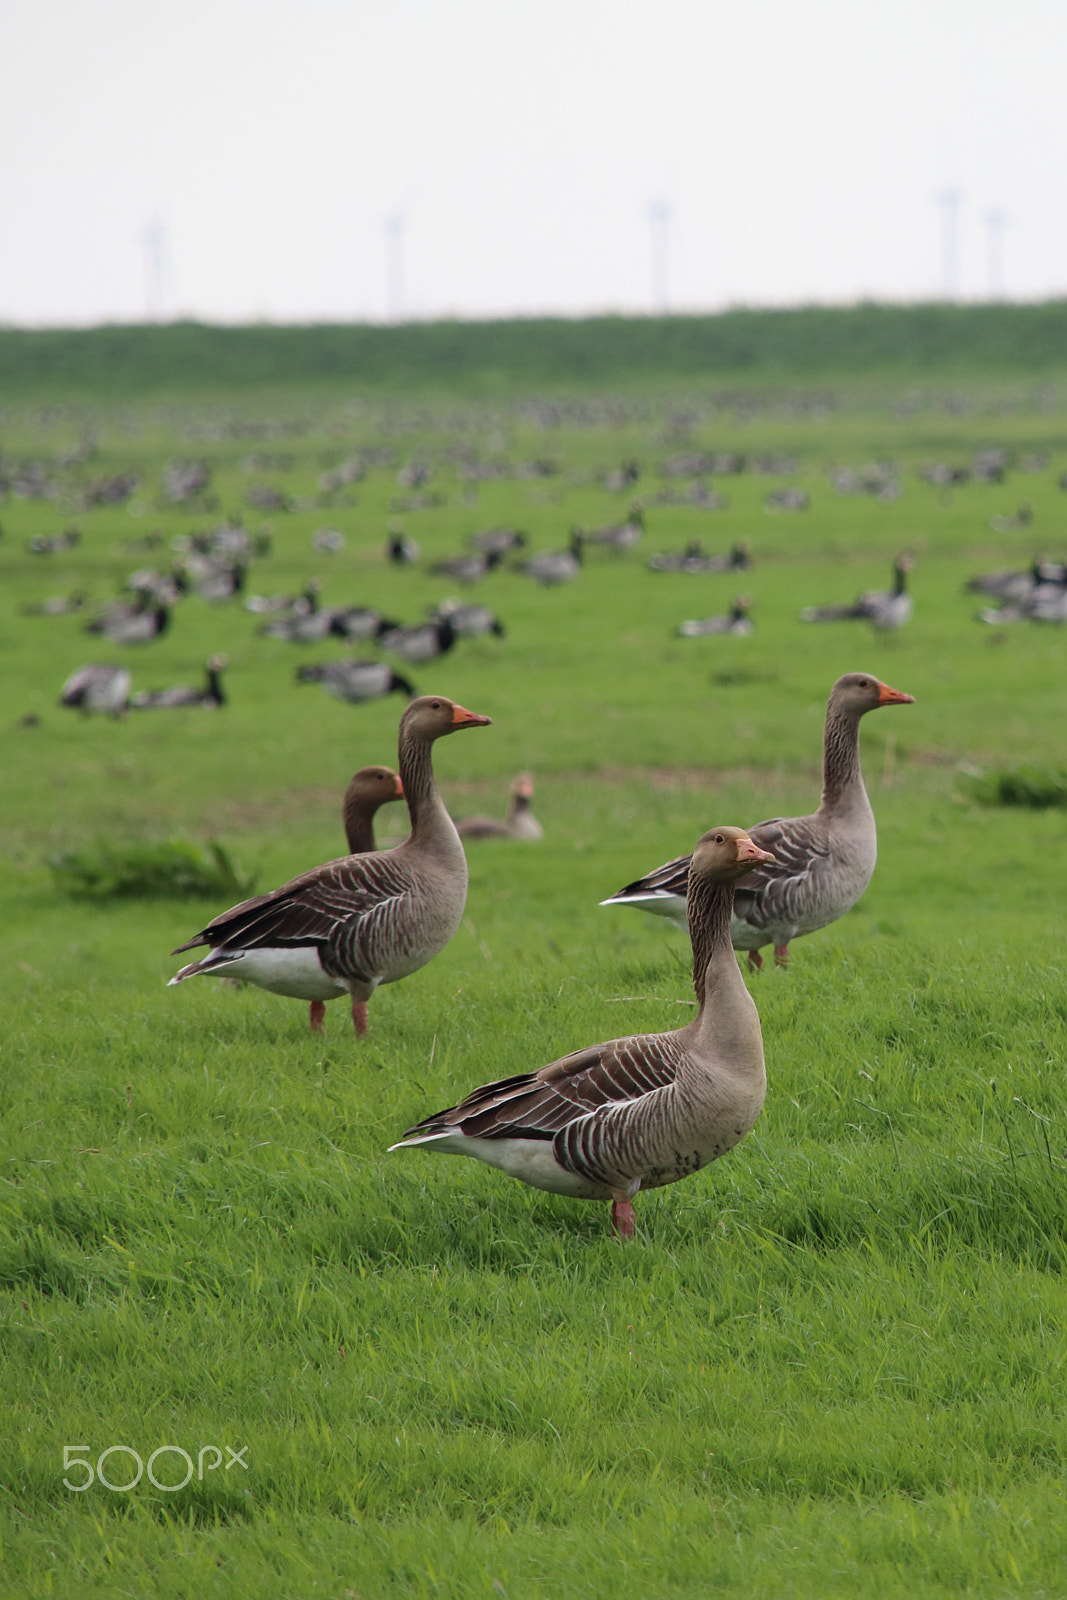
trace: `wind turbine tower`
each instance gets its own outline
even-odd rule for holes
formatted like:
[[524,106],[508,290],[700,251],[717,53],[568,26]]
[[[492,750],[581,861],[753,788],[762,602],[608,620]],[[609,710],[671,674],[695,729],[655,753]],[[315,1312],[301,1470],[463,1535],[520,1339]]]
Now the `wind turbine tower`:
[[944,298],[949,301],[957,300],[959,292],[959,214],[962,197],[958,190],[947,190],[938,195],[937,200],[942,212],[942,254]]
[[660,200],[649,203],[647,210],[650,232],[651,299],[654,313],[665,314],[669,306],[669,227],[671,208],[667,202]]
[[165,287],[167,256],[166,224],[157,215],[143,231],[142,242],[144,257],[144,286],[146,321],[162,321],[165,309]]

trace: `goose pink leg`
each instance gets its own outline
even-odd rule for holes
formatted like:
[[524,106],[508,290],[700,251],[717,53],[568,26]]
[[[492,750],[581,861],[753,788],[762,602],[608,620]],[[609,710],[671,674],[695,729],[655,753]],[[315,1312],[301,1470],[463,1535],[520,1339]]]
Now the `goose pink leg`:
[[324,1032],[325,1003],[321,1001],[311,1001],[309,1007],[309,1019],[311,1031],[320,1034]]
[[761,970],[763,963],[762,957],[758,949],[750,949],[747,954],[749,967],[752,971],[757,972]]
[[774,950],[774,958],[776,967],[786,968],[788,964],[788,943],[781,945],[775,945]]
[[357,1036],[361,1038],[366,1035],[368,1028],[368,1008],[366,1002],[358,1001],[352,1001],[352,1018]]
[[614,1231],[620,1238],[629,1239],[635,1237],[635,1215],[632,1203],[626,1199],[617,1199],[612,1202],[611,1213],[611,1218]]

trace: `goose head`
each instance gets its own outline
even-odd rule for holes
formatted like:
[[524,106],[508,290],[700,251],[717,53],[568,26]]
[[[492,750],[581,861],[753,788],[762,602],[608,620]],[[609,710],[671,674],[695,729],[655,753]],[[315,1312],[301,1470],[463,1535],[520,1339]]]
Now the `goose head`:
[[705,833],[696,844],[691,860],[690,873],[691,879],[701,879],[714,883],[731,883],[761,864],[774,862],[774,856],[756,845],[744,829],[730,826],[720,826]]
[[455,702],[443,696],[421,696],[410,703],[400,720],[400,739],[411,738],[427,743],[465,728],[489,725],[493,719],[469,711]]
[[532,799],[534,794],[534,786],[532,775],[526,771],[516,775],[512,782],[510,791],[512,795],[528,801]]
[[350,781],[345,794],[344,802],[346,811],[351,806],[357,806],[362,809],[376,809],[383,804],[403,798],[404,793],[402,783],[398,774],[390,768],[383,766],[370,766],[359,770]]
[[832,708],[858,717],[869,711],[885,705],[914,703],[914,697],[890,687],[872,674],[860,673],[849,673],[838,679],[831,692],[830,703]]

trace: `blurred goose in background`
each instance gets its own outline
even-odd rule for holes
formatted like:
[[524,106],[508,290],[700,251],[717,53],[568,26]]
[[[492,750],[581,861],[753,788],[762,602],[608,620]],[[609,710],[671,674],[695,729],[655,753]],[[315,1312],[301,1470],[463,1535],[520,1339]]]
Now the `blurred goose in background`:
[[344,535],[339,529],[325,526],[315,530],[312,536],[312,547],[316,552],[326,554],[335,554],[344,550],[346,546],[346,540]]
[[746,569],[752,565],[747,546],[739,541],[727,554],[710,556],[706,555],[700,541],[696,540],[689,543],[683,552],[657,554],[648,559],[648,567],[655,571],[677,571],[695,575]]
[[369,660],[345,660],[301,666],[296,673],[297,682],[319,682],[324,691],[334,697],[353,703],[360,703],[389,695],[394,692],[402,692],[412,699],[416,693],[413,685],[385,663]]
[[393,769],[382,766],[368,766],[357,771],[346,788],[342,806],[342,814],[349,854],[359,854],[375,851],[374,816],[383,805],[404,798],[403,786],[399,776]]
[[644,533],[644,512],[640,505],[631,506],[626,523],[603,526],[593,530],[577,529],[582,545],[595,545],[617,553],[623,553],[636,547]]
[[486,816],[474,816],[456,820],[457,832],[464,838],[480,839],[504,837],[536,842],[544,837],[544,830],[530,809],[534,791],[532,776],[526,772],[516,775],[510,786],[508,810],[503,820]]
[[200,690],[183,684],[157,691],[140,691],[130,699],[131,709],[180,709],[190,707],[220,707],[226,704],[226,696],[223,689],[221,676],[229,660],[223,653],[209,657],[205,664],[205,684]]
[[430,615],[433,621],[449,620],[456,634],[465,637],[479,637],[491,634],[496,637],[506,637],[506,630],[498,616],[486,606],[466,604],[454,598],[448,598],[440,603]]
[[575,1052],[537,1070],[485,1085],[454,1106],[417,1123],[392,1149],[414,1146],[476,1158],[536,1188],[573,1197],[611,1202],[611,1224],[621,1238],[633,1237],[636,1228],[632,1201],[637,1192],[681,1180],[731,1150],[755,1124],[765,1100],[766,1077],[759,1017],[731,948],[730,931],[735,882],[773,858],[741,829],[721,827],[703,835],[692,854],[688,878],[688,905],[697,1016],[680,1030],[620,1038]]
[[381,648],[399,656],[409,663],[419,664],[433,660],[453,649],[458,634],[448,616],[438,621],[388,628],[381,632],[379,639]]
[[1001,534],[1018,531],[1030,525],[1033,520],[1033,507],[1031,502],[1024,502],[1017,509],[1014,515],[994,515],[989,520],[989,526],[991,530]]
[[913,598],[907,588],[907,576],[914,566],[914,559],[902,554],[893,562],[894,584],[890,591],[872,592],[861,595],[851,606],[829,607],[809,607],[800,612],[800,620],[811,623],[828,622],[843,620],[862,620],[867,622],[878,632],[890,633],[898,630],[911,619],[914,607]]
[[311,1026],[321,1030],[323,1003],[348,994],[357,1036],[367,1032],[367,1003],[378,986],[411,975],[441,951],[455,933],[465,909],[468,873],[463,847],[438,792],[431,763],[434,740],[465,728],[489,725],[491,719],[468,711],[445,697],[424,697],[409,704],[400,720],[398,768],[412,824],[409,838],[393,850],[349,855],[308,871],[271,893],[255,896],[217,917],[174,955],[207,943],[209,954],[178,971],[171,985],[200,974],[236,977],[272,992],[312,1002]]
[[389,532],[385,548],[386,559],[396,565],[412,565],[418,562],[421,557],[421,548],[418,542],[406,535],[401,528]]
[[967,581],[964,587],[966,592],[983,594],[1003,602],[1016,602],[1025,600],[1045,578],[1044,569],[1052,564],[1043,563],[1035,556],[1027,570],[1002,570],[976,575]]
[[131,675],[127,669],[109,664],[89,664],[76,670],[63,685],[59,701],[61,707],[77,709],[87,715],[94,712],[108,714],[116,718],[120,717],[128,704],[131,685]]
[[533,557],[521,564],[520,570],[544,586],[553,586],[572,580],[580,573],[582,565],[582,538],[579,530],[575,529],[571,533],[567,549],[543,554]]
[[503,552],[493,550],[489,552],[469,552],[432,563],[429,569],[432,573],[449,577],[461,583],[472,584],[479,582],[503,560]]
[[147,644],[161,636],[169,628],[170,608],[163,604],[153,604],[149,596],[130,602],[115,601],[99,616],[84,625],[87,632],[103,634],[111,643],[124,645]]
[[[752,839],[774,854],[774,864],[759,869],[739,893],[735,906],[732,933],[734,948],[747,950],[750,967],[762,967],[761,947],[774,943],[775,965],[786,966],[790,941],[826,926],[848,912],[868,887],[877,859],[877,830],[862,776],[859,752],[859,723],[864,714],[884,706],[913,703],[914,697],[891,688],[870,674],[850,673],[836,680],[828,700],[823,739],[823,786],[819,809],[808,816],[770,819],[748,830]],[[688,857],[680,857],[625,887],[601,905],[632,905],[684,925]]]
[[366,607],[332,607],[329,612],[330,622],[329,631],[332,635],[352,641],[380,638],[385,632],[400,626],[394,620],[385,618],[378,609]]
[[703,619],[683,621],[676,630],[681,637],[696,637],[714,634],[748,635],[754,631],[754,623],[748,613],[748,608],[752,602],[748,597],[742,596],[732,602],[729,614],[709,617]]
[[485,554],[502,556],[526,547],[528,541],[525,532],[509,527],[495,527],[471,536],[469,542],[473,548]]
[[74,591],[68,596],[52,596],[39,603],[22,605],[19,613],[24,616],[40,616],[53,617],[69,615],[83,609],[88,595],[83,591]]

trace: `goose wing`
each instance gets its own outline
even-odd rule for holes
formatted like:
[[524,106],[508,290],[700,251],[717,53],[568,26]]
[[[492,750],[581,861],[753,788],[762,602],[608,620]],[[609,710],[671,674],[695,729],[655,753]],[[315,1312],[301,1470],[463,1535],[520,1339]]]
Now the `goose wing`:
[[171,953],[177,954],[203,944],[226,949],[249,949],[265,946],[295,946],[337,944],[342,937],[350,944],[357,929],[368,931],[379,923],[391,921],[391,912],[410,890],[410,876],[393,851],[340,858],[303,874],[270,893],[252,897],[212,920],[198,935]]
[[458,1130],[467,1136],[493,1139],[524,1138],[551,1140],[593,1114],[630,1104],[674,1084],[683,1052],[674,1033],[628,1037],[582,1049],[530,1073],[518,1075],[477,1088],[458,1105],[428,1117],[405,1133],[401,1142],[420,1141],[427,1136]]
[[774,862],[761,864],[745,877],[735,890],[734,917],[758,929],[793,921],[797,898],[803,900],[809,891],[812,878],[829,859],[829,842],[813,816],[770,819],[747,831],[754,842],[774,856]]

